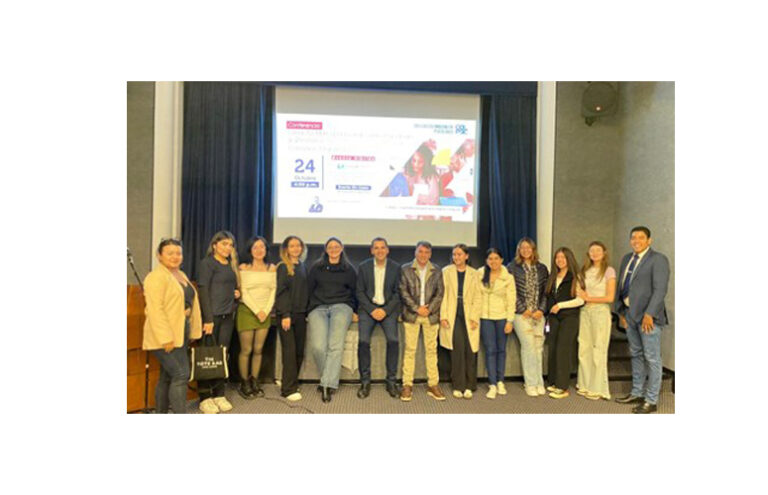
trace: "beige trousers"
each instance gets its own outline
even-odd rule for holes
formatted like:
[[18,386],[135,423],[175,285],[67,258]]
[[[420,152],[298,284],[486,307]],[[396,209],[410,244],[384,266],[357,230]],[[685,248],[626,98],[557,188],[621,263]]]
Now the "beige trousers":
[[430,323],[428,317],[418,317],[415,323],[403,322],[404,327],[405,341],[402,376],[403,385],[412,386],[415,366],[415,356],[418,344],[419,331],[423,329],[423,339],[425,350],[425,361],[429,387],[439,384],[439,377],[437,363],[437,339],[439,327],[439,323],[433,324]]
[[579,360],[577,384],[579,390],[599,395],[606,399],[610,399],[607,366],[611,327],[611,314],[609,304],[599,303],[591,303],[582,307],[580,314],[580,322],[578,339],[579,347]]

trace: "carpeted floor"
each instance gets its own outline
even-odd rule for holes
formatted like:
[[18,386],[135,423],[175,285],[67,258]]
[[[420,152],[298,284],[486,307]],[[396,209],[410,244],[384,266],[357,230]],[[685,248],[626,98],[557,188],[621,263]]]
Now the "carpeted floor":
[[[491,400],[486,398],[487,384],[480,383],[474,397],[470,400],[453,398],[449,384],[442,384],[441,388],[446,397],[446,401],[437,401],[426,395],[427,386],[423,383],[414,385],[413,401],[405,402],[391,398],[386,392],[384,384],[373,383],[369,397],[362,400],[355,395],[360,385],[354,383],[342,384],[330,403],[323,403],[316,384],[306,383],[301,385],[302,401],[289,402],[279,396],[279,386],[270,384],[263,385],[266,397],[247,401],[238,394],[234,385],[229,384],[226,396],[235,408],[226,414],[288,414],[297,413],[346,414],[630,414],[633,406],[617,404],[612,400],[591,401],[578,396],[572,388],[570,397],[558,400],[547,397],[529,397],[524,392],[520,381],[507,382],[508,395]],[[674,414],[675,397],[671,390],[671,380],[664,379],[657,413]],[[610,382],[611,393],[614,398],[628,393],[631,387],[631,381]],[[199,413],[197,401],[189,401],[187,413]]]

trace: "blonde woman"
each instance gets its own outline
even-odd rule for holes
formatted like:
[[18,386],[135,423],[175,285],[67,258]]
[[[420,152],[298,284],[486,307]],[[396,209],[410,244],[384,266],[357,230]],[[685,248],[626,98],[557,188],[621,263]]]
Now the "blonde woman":
[[[216,343],[229,349],[234,327],[234,315],[236,307],[236,299],[240,299],[238,265],[234,235],[227,231],[220,231],[213,236],[210,242],[206,257],[200,261],[198,283],[203,323],[203,334],[213,336]],[[203,413],[212,414],[232,410],[232,404],[225,398],[226,384],[225,380],[198,381],[198,390],[200,398],[200,409]]]
[[485,266],[480,269],[482,302],[481,315],[481,332],[486,351],[486,366],[488,371],[489,389],[485,397],[495,399],[497,394],[505,396],[507,392],[504,384],[505,370],[507,337],[513,331],[516,303],[516,292],[515,279],[503,265],[503,258],[500,251],[494,247],[487,250]]
[[305,265],[302,259],[306,252],[305,245],[299,237],[291,235],[283,240],[280,249],[280,262],[277,268],[277,288],[275,305],[277,322],[279,326],[278,334],[280,339],[282,363],[281,396],[290,401],[297,401],[302,399],[299,389],[298,378],[303,360],[307,324],[306,322],[308,301],[307,272]]
[[161,368],[159,380],[155,389],[156,413],[167,414],[170,407],[175,414],[184,414],[186,410],[186,393],[190,367],[187,351],[188,341],[200,338],[202,326],[200,308],[197,293],[187,277],[180,269],[183,258],[181,242],[174,239],[166,239],[159,244],[157,253],[158,265],[144,280],[144,292],[146,304],[146,317],[144,327],[142,349],[152,352],[160,363]]
[[616,272],[609,264],[608,253],[604,243],[595,240],[589,246],[581,272],[586,285],[586,291],[577,287],[577,295],[587,303],[581,308],[578,339],[579,347],[579,360],[577,386],[578,394],[592,400],[610,399],[607,367],[608,353],[612,320],[610,307],[614,300],[616,288]]
[[480,285],[477,271],[468,265],[468,247],[464,244],[457,244],[452,250],[452,263],[443,269],[444,292],[440,309],[441,326],[439,331],[440,345],[445,348],[451,350],[451,373],[454,398],[472,399],[473,391],[477,389],[477,373],[476,354],[479,349]]
[[545,290],[549,276],[549,272],[546,266],[540,262],[536,244],[531,238],[525,237],[518,242],[514,260],[507,266],[508,270],[514,277],[516,288],[516,302],[514,326],[515,332],[520,342],[521,361],[526,394],[533,397],[547,395],[543,379],[543,353],[545,318],[547,307],[547,301]]
[[242,397],[248,400],[265,396],[259,385],[258,380],[262,359],[262,351],[271,323],[270,315],[274,306],[276,291],[276,267],[267,261],[268,245],[265,238],[258,236],[249,240],[240,269],[242,296],[237,312],[236,320],[240,346],[238,365],[241,381],[238,391]]

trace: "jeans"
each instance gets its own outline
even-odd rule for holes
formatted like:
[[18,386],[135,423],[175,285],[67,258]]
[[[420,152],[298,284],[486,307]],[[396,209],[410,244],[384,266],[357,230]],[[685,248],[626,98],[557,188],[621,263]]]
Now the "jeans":
[[632,387],[631,394],[638,397],[644,397],[646,402],[650,404],[657,404],[662,380],[661,343],[661,327],[655,324],[650,334],[643,333],[640,322],[633,322],[627,318],[628,327],[626,332],[628,338],[631,358],[632,376]]
[[160,363],[161,369],[159,379],[155,389],[156,413],[167,414],[170,407],[177,414],[186,414],[186,406],[187,384],[190,373],[190,365],[187,350],[187,330],[182,348],[174,348],[169,354],[162,349],[151,351]]
[[375,321],[366,311],[361,311],[359,315],[358,330],[359,335],[358,350],[358,359],[361,381],[363,383],[370,383],[371,379],[371,361],[370,344],[371,336],[377,324],[380,325],[385,335],[387,343],[386,352],[386,366],[387,374],[386,379],[388,383],[394,384],[396,380],[397,368],[399,353],[398,330],[397,314],[388,315],[383,321]]
[[507,336],[504,332],[504,328],[506,324],[506,320],[495,320],[481,319],[480,323],[481,339],[485,348],[486,368],[487,368],[489,385],[494,385],[498,382],[504,380],[505,374],[506,350]]
[[346,333],[352,320],[353,309],[347,304],[339,303],[331,305],[321,305],[312,310],[308,316],[308,343],[320,377],[320,386],[338,389],[342,358]]
[[544,333],[545,318],[543,317],[536,320],[530,317],[525,317],[521,314],[516,314],[514,321],[514,333],[517,337],[520,343],[521,357],[521,362],[525,385],[527,387],[544,387],[543,374],[543,355]]

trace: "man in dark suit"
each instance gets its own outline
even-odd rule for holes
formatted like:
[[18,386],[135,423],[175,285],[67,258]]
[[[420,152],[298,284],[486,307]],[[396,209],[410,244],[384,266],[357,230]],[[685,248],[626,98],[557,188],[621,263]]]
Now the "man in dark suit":
[[615,399],[617,403],[638,404],[633,408],[632,413],[646,414],[656,411],[662,378],[661,343],[661,328],[668,323],[664,300],[667,291],[670,272],[667,257],[649,248],[652,242],[650,230],[646,227],[640,226],[632,229],[629,240],[633,251],[623,257],[618,275],[619,279],[616,289],[615,310],[619,314],[621,326],[626,328],[630,348],[632,372],[632,389],[629,395]]
[[359,333],[358,356],[361,384],[357,394],[362,400],[370,395],[371,363],[370,342],[372,333],[377,324],[381,326],[387,340],[386,357],[387,376],[386,381],[387,390],[391,397],[398,398],[400,393],[396,384],[396,377],[399,354],[398,331],[398,317],[401,306],[399,291],[400,265],[388,258],[389,250],[387,242],[384,238],[378,237],[372,240],[370,251],[373,256],[359,264],[356,290],[359,304],[359,318],[358,327]]

